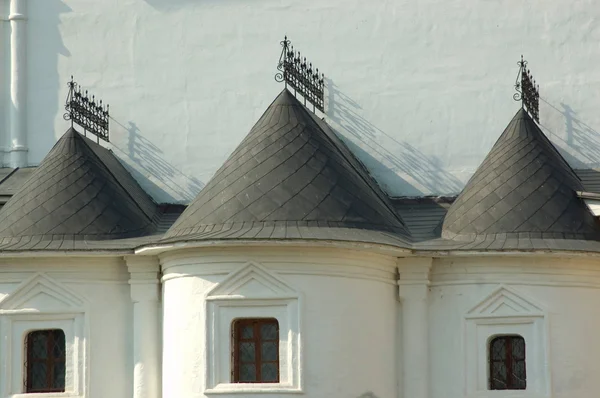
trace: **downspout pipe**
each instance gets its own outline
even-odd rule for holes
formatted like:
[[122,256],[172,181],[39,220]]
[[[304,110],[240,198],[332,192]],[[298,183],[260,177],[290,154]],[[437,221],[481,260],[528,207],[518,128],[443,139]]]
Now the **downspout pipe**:
[[10,84],[9,121],[9,143],[8,147],[10,155],[9,161],[12,168],[28,166],[28,156],[26,121],[27,83],[26,71],[27,65],[26,36],[27,0],[10,0],[10,12],[8,18],[10,25]]

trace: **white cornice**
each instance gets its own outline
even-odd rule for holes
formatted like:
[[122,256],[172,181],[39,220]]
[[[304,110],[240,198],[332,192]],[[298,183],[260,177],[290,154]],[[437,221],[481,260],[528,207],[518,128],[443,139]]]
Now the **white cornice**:
[[138,248],[134,251],[136,255],[155,255],[177,250],[193,248],[222,247],[305,247],[318,248],[320,247],[350,249],[362,251],[376,252],[382,254],[398,256],[410,256],[412,251],[409,249],[404,249],[387,245],[359,242],[344,241],[322,240],[271,240],[267,241],[263,240],[224,240],[218,241],[205,241],[181,242],[170,244],[164,244],[143,246]]
[[91,251],[78,251],[75,250],[71,251],[0,251],[0,258],[38,258],[61,257],[121,257],[133,254],[133,250],[119,250],[111,251],[107,250]]
[[596,258],[600,257],[600,253],[594,252],[568,251],[531,250],[517,251],[451,251],[427,251],[415,250],[411,253],[416,257],[430,257],[434,258],[449,257],[555,257],[559,258],[582,257]]

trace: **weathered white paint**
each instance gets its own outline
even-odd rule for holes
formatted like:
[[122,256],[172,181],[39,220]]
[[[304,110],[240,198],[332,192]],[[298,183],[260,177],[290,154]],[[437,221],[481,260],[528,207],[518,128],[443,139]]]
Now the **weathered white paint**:
[[[593,0],[576,1],[567,8],[560,0],[531,0],[527,2],[446,0],[370,0],[269,0],[247,1],[137,0],[28,0],[27,45],[27,134],[30,145],[30,164],[38,163],[69,124],[62,119],[67,80],[74,73],[76,80],[112,105],[111,138],[115,152],[134,170],[134,174],[158,201],[189,201],[235,148],[283,86],[273,81],[282,35],[287,34],[304,54],[327,75],[327,119],[350,141],[357,145],[356,152],[391,194],[456,193],[474,171],[519,106],[511,99],[518,60],[523,53],[541,87],[541,120],[543,128],[575,167],[598,165],[600,159],[599,116],[594,99],[600,90],[598,41],[600,9]],[[2,60],[11,50],[6,38]]]
[[[206,296],[206,344],[207,350],[205,375],[206,394],[216,392],[220,393],[259,392],[302,392],[302,332],[300,315],[302,296],[284,281],[256,262],[248,262],[212,289]],[[279,369],[280,379],[278,383],[260,384],[243,384],[231,383],[231,326],[235,319],[244,318],[271,318],[277,319],[279,326]]]
[[[587,398],[595,395],[600,349],[596,334],[600,324],[600,263],[597,258],[525,256],[407,257],[338,248],[250,247],[181,248],[161,254],[163,294],[163,335],[159,334],[158,257],[134,255],[121,259],[108,257],[0,258],[0,361],[9,365],[0,371],[0,385],[5,396],[19,396],[22,378],[22,335],[33,328],[61,327],[67,335],[69,397],[108,396],[120,398],[239,397],[293,396],[299,393],[306,397],[341,396],[356,398],[444,398],[448,397],[495,398],[500,394],[487,391],[487,343],[493,335],[517,333],[527,339],[527,391],[503,392],[503,398]],[[273,385],[247,385],[229,383],[230,324],[235,317],[274,316],[280,321],[281,383]]]
[[55,259],[4,259],[0,260],[0,329],[2,345],[0,352],[3,367],[0,376],[0,386],[3,396],[45,397],[49,394],[31,394],[21,395],[23,384],[23,348],[24,336],[28,330],[58,327],[65,331],[67,351],[67,391],[60,397],[81,397],[108,396],[120,398],[131,398],[133,369],[131,358],[132,336],[132,308],[126,270],[122,261],[114,258],[95,259],[91,258]]
[[129,282],[131,287],[131,299],[133,303],[133,362],[134,366],[133,375],[133,398],[159,398],[161,388],[160,355],[161,349],[159,296],[159,286],[158,275],[160,268],[157,257],[127,256],[126,260],[128,269],[131,275]]
[[549,370],[547,354],[548,342],[547,314],[543,309],[526,298],[517,290],[504,286],[500,286],[482,300],[465,314],[465,333],[464,340],[465,344],[466,362],[465,372],[466,378],[466,390],[468,396],[487,397],[492,398],[497,393],[488,391],[489,379],[489,343],[495,336],[512,334],[521,336],[525,339],[526,369],[527,390],[517,392],[520,396],[536,398],[540,398],[548,396],[550,389]]
[[600,312],[596,304],[600,298],[600,268],[597,260],[578,258],[473,258],[434,259],[431,274],[431,290],[429,299],[430,339],[431,398],[454,397],[495,397],[499,395],[485,391],[486,368],[485,343],[494,334],[517,333],[526,337],[528,386],[527,391],[503,392],[505,397],[525,397],[582,398],[594,395],[596,390],[595,376],[600,370],[594,358],[600,353],[600,346],[596,337]]
[[10,13],[8,17],[10,24],[10,100],[9,107],[10,143],[9,151],[10,155],[10,167],[23,167],[28,165],[27,156],[27,71],[28,67],[27,62],[27,0],[10,0]]
[[[24,377],[22,364],[26,361],[24,354],[24,342],[26,334],[33,330],[54,328],[61,329],[65,335],[66,360],[65,385],[65,394],[69,397],[83,397],[85,393],[86,377],[85,373],[88,355],[86,325],[86,303],[82,298],[54,280],[43,274],[35,274],[21,284],[7,297],[0,304],[1,323],[4,346],[2,350],[4,363],[11,364],[5,368],[2,379],[5,395],[18,396],[24,396],[23,383]],[[33,394],[38,397],[44,394]]]
[[[347,251],[317,249],[309,252],[295,250],[230,248],[226,249],[205,249],[170,253],[162,257],[164,299],[163,398],[212,396],[211,390],[225,397],[246,396],[239,392],[252,390],[252,397],[281,396],[297,392],[294,380],[298,376],[301,389],[306,397],[342,396],[353,397],[397,397],[396,350],[396,324],[398,305],[395,284],[395,258]],[[228,383],[230,321],[238,316],[253,316],[276,316],[287,335],[280,337],[280,354],[285,364],[281,385],[269,386],[234,384]],[[226,369],[216,376],[210,372],[216,371],[210,366],[211,355],[216,355],[216,370]],[[211,379],[216,379],[218,385],[206,391],[209,386]],[[296,354],[293,347],[295,339],[301,339]],[[215,342],[214,336],[220,331],[219,339]]]

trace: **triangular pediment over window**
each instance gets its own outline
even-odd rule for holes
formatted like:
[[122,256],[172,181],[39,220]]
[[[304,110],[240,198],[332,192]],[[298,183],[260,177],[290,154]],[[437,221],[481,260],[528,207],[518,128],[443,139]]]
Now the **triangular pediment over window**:
[[207,299],[213,299],[226,297],[247,298],[266,298],[270,297],[274,298],[293,297],[298,297],[298,292],[287,284],[287,283],[260,264],[253,262],[249,262],[229,275],[225,280],[213,288],[208,294]]
[[501,286],[495,290],[467,313],[466,318],[488,318],[507,317],[530,316],[544,316],[544,310],[539,306],[530,300],[525,298],[519,293],[512,289],[505,286]]
[[0,311],[5,310],[30,310],[33,312],[61,312],[68,311],[77,312],[82,311],[85,305],[85,301],[74,292],[46,275],[39,272],[31,278],[20,285],[13,292],[0,302]]

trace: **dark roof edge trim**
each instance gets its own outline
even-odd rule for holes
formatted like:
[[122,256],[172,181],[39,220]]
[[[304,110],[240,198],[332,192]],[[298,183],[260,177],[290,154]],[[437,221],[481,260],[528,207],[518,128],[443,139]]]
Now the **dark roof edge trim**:
[[15,168],[1,180],[0,179],[0,184],[4,183],[7,180],[21,168],[19,167],[17,167]]

